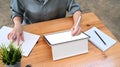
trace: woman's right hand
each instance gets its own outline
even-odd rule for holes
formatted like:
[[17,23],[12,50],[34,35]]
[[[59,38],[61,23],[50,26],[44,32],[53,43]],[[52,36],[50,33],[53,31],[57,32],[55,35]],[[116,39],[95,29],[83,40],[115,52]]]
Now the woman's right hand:
[[13,29],[8,35],[8,39],[11,40],[13,41],[11,42],[16,42],[18,46],[20,42],[20,41],[24,41],[23,29],[21,24],[17,24],[19,25],[15,25]]

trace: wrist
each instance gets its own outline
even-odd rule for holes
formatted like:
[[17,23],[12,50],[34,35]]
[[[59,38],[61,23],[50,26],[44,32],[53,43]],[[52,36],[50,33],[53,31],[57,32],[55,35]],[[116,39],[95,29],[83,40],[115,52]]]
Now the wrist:
[[22,30],[22,26],[21,23],[15,23],[14,28],[19,28],[20,29],[21,28]]
[[17,16],[15,17],[14,17],[13,21],[14,23],[15,28],[17,26],[21,26],[21,17]]
[[21,26],[21,23],[19,22],[14,22],[14,26]]

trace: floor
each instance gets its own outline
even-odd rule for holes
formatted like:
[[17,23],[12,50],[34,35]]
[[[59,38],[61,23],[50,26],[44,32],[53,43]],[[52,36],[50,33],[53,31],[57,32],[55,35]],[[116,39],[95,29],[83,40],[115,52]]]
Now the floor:
[[[85,13],[90,12],[94,12],[102,21],[109,29],[117,38],[120,42],[120,20],[119,22],[120,16],[120,11],[119,13],[120,9],[120,7],[119,3],[120,5],[120,0],[74,0],[78,3],[79,3],[84,14]],[[10,1],[9,3],[10,0],[0,0],[0,27],[4,26],[2,25],[12,26],[12,24],[10,22],[10,12],[9,5]]]

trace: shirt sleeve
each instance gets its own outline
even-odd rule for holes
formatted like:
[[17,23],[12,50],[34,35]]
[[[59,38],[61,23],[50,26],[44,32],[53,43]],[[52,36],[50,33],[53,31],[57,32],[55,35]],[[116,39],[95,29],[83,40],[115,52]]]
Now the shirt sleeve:
[[11,0],[10,4],[11,14],[11,19],[14,20],[12,19],[16,16],[20,16],[22,19],[24,11],[19,1],[20,0]]
[[68,0],[68,4],[67,11],[71,14],[73,14],[77,11],[81,11],[80,8],[79,4],[78,4],[73,0]]

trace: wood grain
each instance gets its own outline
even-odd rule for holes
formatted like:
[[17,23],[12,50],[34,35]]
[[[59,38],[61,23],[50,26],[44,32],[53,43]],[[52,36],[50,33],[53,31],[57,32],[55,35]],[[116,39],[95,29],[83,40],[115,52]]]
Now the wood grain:
[[[43,34],[45,34],[58,31],[68,30],[72,27],[73,23],[73,21],[72,17],[67,17],[69,18],[64,18],[58,19],[42,22],[37,23],[24,26],[24,31],[25,31],[36,34],[40,35],[41,37],[38,41],[38,42],[33,49],[30,54],[29,57],[22,57],[21,66],[21,67],[25,67],[28,64],[32,65],[32,67],[120,67],[120,52],[119,54],[120,50],[120,43],[118,40],[116,44],[109,49],[107,51],[103,52],[96,47],[90,42],[89,43],[89,52],[85,54],[75,56],[59,60],[55,61],[52,60],[52,56],[51,47],[47,45],[47,44],[43,39]],[[117,40],[116,38],[105,26],[97,17],[94,13],[86,13],[82,15],[82,21],[80,25],[82,29],[82,31],[85,31],[89,29],[94,26],[95,26],[110,36],[114,39]]]

